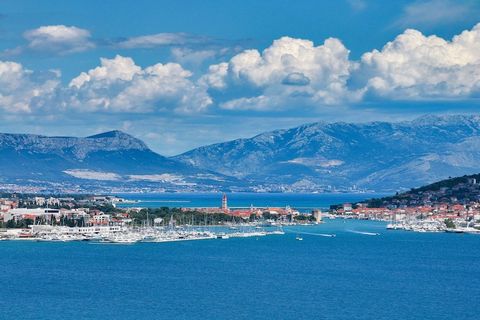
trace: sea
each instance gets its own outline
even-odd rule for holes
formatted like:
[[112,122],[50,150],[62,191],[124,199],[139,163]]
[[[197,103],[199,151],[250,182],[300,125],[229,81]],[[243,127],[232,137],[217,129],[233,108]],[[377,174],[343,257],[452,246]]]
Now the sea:
[[[313,209],[327,209],[333,204],[353,203],[372,198],[382,197],[392,194],[376,193],[227,193],[228,205],[231,208],[265,207],[284,207],[289,206],[303,212],[311,211]],[[117,205],[120,207],[142,207],[146,208],[169,207],[201,208],[208,207],[221,207],[223,193],[134,193],[132,194],[116,194],[117,196],[136,202],[130,203],[121,203]]]
[[[137,243],[132,245],[96,244],[85,242],[54,242],[0,241],[0,319],[117,319],[121,320],[154,319],[480,319],[480,236],[467,234],[427,233],[386,230],[386,222],[334,219],[326,219],[322,225],[285,227],[285,235],[160,243]],[[325,238],[324,234],[336,234]]]

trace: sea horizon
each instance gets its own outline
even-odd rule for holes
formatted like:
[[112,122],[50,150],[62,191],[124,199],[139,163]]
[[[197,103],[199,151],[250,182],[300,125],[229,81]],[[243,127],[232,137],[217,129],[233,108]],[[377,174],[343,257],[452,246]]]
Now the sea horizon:
[[391,193],[263,193],[241,192],[181,192],[177,193],[143,193],[139,194],[125,193],[115,193],[114,195],[136,202],[130,203],[117,203],[118,208],[141,207],[149,208],[168,207],[205,208],[214,208],[221,207],[222,203],[222,195],[226,194],[228,198],[228,206],[231,208],[243,208],[258,207],[262,208],[271,207],[284,207],[288,206],[301,211],[308,211],[314,209],[328,209],[331,205],[347,203],[354,203],[370,199],[391,195]]

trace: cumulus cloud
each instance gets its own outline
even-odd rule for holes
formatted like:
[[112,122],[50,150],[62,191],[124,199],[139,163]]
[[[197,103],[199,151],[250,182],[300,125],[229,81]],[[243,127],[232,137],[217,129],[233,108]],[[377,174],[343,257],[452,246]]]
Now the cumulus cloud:
[[90,31],[73,26],[57,25],[51,25],[49,26],[42,26],[36,29],[31,30],[24,32],[24,37],[28,42],[27,48],[31,50],[52,52],[61,54],[65,54],[84,51],[95,47],[95,44],[91,40]]
[[229,102],[225,102],[221,105],[230,109],[244,102],[254,108],[255,102],[258,102],[258,109],[264,109],[269,105],[271,109],[277,107],[284,101],[288,101],[293,97],[297,97],[307,104],[335,104],[353,97],[346,89],[346,83],[356,64],[349,60],[349,52],[340,40],[332,38],[326,40],[323,45],[315,46],[312,41],[287,37],[281,37],[261,53],[256,50],[246,50],[232,57],[230,61],[210,66],[208,74],[201,78],[200,82],[215,90],[224,90],[234,87],[247,87],[261,91],[261,95],[249,97],[240,97]]
[[310,79],[302,73],[300,72],[294,72],[289,74],[282,80],[282,84],[289,85],[294,85],[305,86],[309,84],[310,83]]
[[[117,55],[113,59],[101,58],[99,66],[81,73],[69,81],[68,85],[61,85],[59,71],[34,72],[15,62],[0,61],[0,110],[11,113],[32,112],[49,108],[61,110],[78,110],[90,112],[139,113],[161,114],[165,112],[194,113],[203,112],[213,105],[212,111],[222,113],[217,108],[231,110],[282,111],[296,109],[323,111],[329,106],[337,107],[382,100],[464,100],[480,96],[480,23],[449,40],[433,35],[427,36],[416,30],[408,29],[380,49],[364,53],[359,61],[350,60],[349,51],[340,40],[331,38],[318,46],[308,40],[285,37],[276,40],[262,52],[254,49],[241,51],[223,62],[211,65],[204,74],[194,74],[179,63],[160,63],[146,67],[138,66],[132,58]],[[207,51],[191,59],[207,59],[216,53]],[[175,51],[180,59],[193,52],[179,50]]]
[[101,58],[101,66],[83,73],[70,81],[69,88],[70,105],[83,110],[92,111],[133,112],[147,112],[173,109],[174,111],[187,113],[205,110],[212,102],[205,89],[197,85],[189,79],[192,75],[190,71],[183,69],[181,65],[174,63],[158,64],[142,69],[131,58],[118,56],[112,59]]
[[461,97],[468,97],[478,93],[480,88],[480,23],[471,30],[467,30],[456,36],[450,42],[434,35],[426,36],[417,30],[408,29],[393,41],[386,44],[381,51],[376,50],[364,54],[361,59],[362,65],[361,72],[369,76],[367,88],[371,91],[381,96],[403,99],[431,99]]
[[33,71],[26,69],[19,63],[7,61],[0,61],[0,108],[4,111],[12,113],[33,112],[45,106],[46,102],[54,96],[59,85],[59,71],[51,71],[43,73],[34,73]]
[[480,91],[480,23],[471,29],[465,31],[449,40],[433,35],[427,36],[416,30],[408,29],[382,48],[363,54],[360,61],[351,61],[348,57],[348,51],[338,39],[327,39],[323,45],[316,46],[310,41],[285,37],[277,40],[261,53],[256,50],[246,50],[232,57],[229,61],[210,66],[208,73],[200,78],[200,84],[207,86],[211,92],[221,92],[226,99],[217,101],[220,107],[229,110],[278,110],[292,106],[306,108],[320,108],[330,105],[352,104],[362,101],[371,101],[378,98],[396,100],[439,100],[466,99],[479,96]]
[[142,68],[136,65],[133,59],[117,55],[114,59],[100,58],[101,66],[97,67],[86,72],[83,72],[78,76],[70,81],[70,87],[80,88],[86,84],[94,81],[98,83],[101,82],[105,85],[109,86],[116,82],[121,81],[128,82],[132,80],[134,76],[140,74],[142,70]]

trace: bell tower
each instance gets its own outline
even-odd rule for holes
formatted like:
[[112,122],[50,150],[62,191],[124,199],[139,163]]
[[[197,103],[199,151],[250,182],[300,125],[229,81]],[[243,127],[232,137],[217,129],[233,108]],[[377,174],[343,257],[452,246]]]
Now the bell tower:
[[222,210],[227,211],[228,211],[228,207],[227,196],[224,192],[222,199],[222,207],[221,205]]

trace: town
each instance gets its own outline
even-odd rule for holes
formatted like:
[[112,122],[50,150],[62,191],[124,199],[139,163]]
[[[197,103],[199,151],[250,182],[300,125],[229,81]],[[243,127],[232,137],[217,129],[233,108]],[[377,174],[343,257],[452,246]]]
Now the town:
[[227,195],[223,194],[221,205],[217,208],[172,208],[164,207],[155,209],[145,208],[119,208],[118,204],[132,202],[116,196],[78,196],[58,197],[24,196],[14,195],[0,199],[0,240],[15,239],[49,241],[98,240],[103,242],[128,243],[143,241],[162,242],[169,241],[235,237],[262,236],[272,234],[282,234],[280,226],[288,225],[320,223],[322,217],[320,209],[308,214],[303,214],[289,207],[283,208],[262,208],[230,209],[227,203]]
[[433,232],[480,233],[480,190],[479,175],[466,176],[446,179],[423,187],[389,197],[372,199],[352,205],[348,204],[336,205],[331,206],[331,213],[345,217],[351,217],[361,219],[382,220],[391,222],[386,228],[395,230],[399,229],[423,232]]
[[[268,230],[281,233],[280,226],[319,224],[326,218],[380,220],[389,222],[386,229],[395,230],[399,229],[422,232],[480,233],[480,204],[467,190],[478,192],[479,186],[476,179],[458,183],[453,188],[439,187],[435,190],[418,190],[388,198],[374,199],[352,204],[333,205],[328,209],[314,208],[304,213],[288,206],[283,208],[269,207],[229,208],[227,195],[223,194],[219,207],[191,208],[142,208],[133,201],[110,195],[86,195],[48,196],[17,194],[4,194],[0,199],[0,239],[61,240],[98,240],[112,242],[135,242],[150,239],[161,241],[188,239],[198,239],[234,236],[255,236],[268,234]],[[124,203],[132,206],[123,207]],[[463,196],[453,196],[459,193]]]

